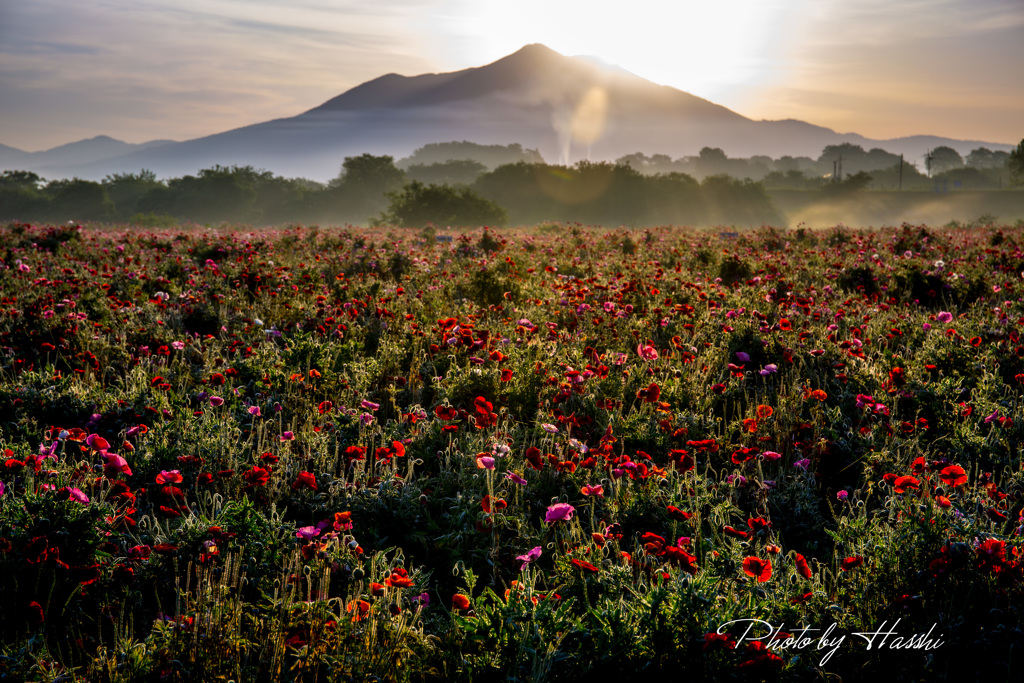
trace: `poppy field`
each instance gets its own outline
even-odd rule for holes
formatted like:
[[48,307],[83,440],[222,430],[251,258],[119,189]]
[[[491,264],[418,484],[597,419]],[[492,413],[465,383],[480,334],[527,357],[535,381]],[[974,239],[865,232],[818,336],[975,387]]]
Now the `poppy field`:
[[104,226],[10,224],[0,235],[0,680],[81,681],[559,681],[647,676],[657,680],[1016,680],[1022,669],[1024,358],[1024,227],[710,230],[667,228],[633,232],[559,223],[496,231],[224,226],[145,230]]

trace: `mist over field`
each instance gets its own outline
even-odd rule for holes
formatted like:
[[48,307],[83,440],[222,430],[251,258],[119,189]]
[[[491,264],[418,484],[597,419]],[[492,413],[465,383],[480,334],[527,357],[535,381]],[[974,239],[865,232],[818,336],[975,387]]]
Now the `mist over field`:
[[362,225],[425,227],[527,226],[547,222],[633,227],[676,226],[789,227],[873,226],[911,224],[1011,224],[1024,218],[1024,191],[1013,188],[1019,177],[1014,165],[1019,153],[976,148],[963,157],[950,147],[937,147],[927,156],[928,176],[898,155],[847,143],[827,146],[818,156],[730,158],[719,148],[703,147],[698,155],[674,159],[666,155],[629,154],[607,163],[582,161],[570,166],[546,163],[539,151],[518,145],[481,145],[465,141],[426,145],[398,161],[387,155],[363,154],[345,158],[337,175],[327,183],[280,176],[248,166],[215,166],[191,175],[161,180],[151,171],[111,174],[99,182],[78,179],[48,181],[32,171],[6,171],[0,178],[0,220],[127,222],[150,227],[186,222],[211,223]]

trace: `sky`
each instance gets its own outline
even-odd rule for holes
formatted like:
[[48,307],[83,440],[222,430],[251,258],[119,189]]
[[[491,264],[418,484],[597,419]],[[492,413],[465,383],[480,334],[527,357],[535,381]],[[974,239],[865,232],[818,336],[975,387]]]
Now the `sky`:
[[185,140],[306,111],[358,84],[390,72],[406,75],[457,70],[490,63],[531,43],[541,43],[568,56],[584,55],[705,98],[753,119],[796,119],[877,139],[926,134],[1015,145],[1024,135],[1024,0],[616,0],[201,0],[0,0],[0,143],[33,152],[101,134],[136,143],[157,139]]

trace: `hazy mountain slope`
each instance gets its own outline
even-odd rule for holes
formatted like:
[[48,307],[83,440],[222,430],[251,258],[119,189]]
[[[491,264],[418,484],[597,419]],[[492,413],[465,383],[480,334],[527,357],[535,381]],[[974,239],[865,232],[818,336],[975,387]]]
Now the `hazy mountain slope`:
[[466,140],[484,145],[520,143],[525,148],[537,149],[549,163],[573,163],[581,159],[610,160],[635,152],[666,154],[674,158],[697,154],[702,147],[721,147],[730,157],[767,156],[819,156],[823,146],[847,142],[907,155],[907,161],[918,162],[929,148],[947,144],[964,154],[979,146],[1009,150],[1007,145],[921,136],[885,141],[872,140],[799,121],[753,121],[719,105],[586,58],[569,58],[541,45],[531,45],[488,65],[448,73],[405,76],[390,73],[355,87],[298,116],[268,121],[181,143],[131,145],[104,136],[33,154],[10,148],[0,148],[0,167],[40,171],[46,177],[76,176],[99,179],[109,173],[150,169],[163,177],[186,175],[214,165],[250,165],[284,175],[327,180],[337,175],[345,157],[366,152],[404,157],[428,143]]

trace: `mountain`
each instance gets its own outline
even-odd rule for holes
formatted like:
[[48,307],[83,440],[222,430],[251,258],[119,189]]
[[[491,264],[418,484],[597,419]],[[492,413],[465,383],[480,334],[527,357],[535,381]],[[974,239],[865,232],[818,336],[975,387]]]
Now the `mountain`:
[[40,152],[28,152],[4,145],[0,145],[0,168],[41,171],[58,171],[57,175],[61,175],[60,170],[80,167],[120,158],[135,152],[150,150],[164,145],[176,143],[169,140],[157,140],[139,144],[128,143],[106,136],[98,136],[93,138],[70,143]]
[[366,153],[404,157],[426,144],[462,140],[488,145],[520,143],[527,149],[536,149],[551,163],[573,163],[581,159],[612,160],[634,152],[666,154],[674,158],[696,154],[703,147],[721,147],[730,157],[767,156],[819,156],[824,146],[845,142],[906,154],[908,161],[919,161],[929,148],[945,144],[964,154],[980,146],[1009,150],[1010,145],[919,136],[880,142],[794,120],[757,122],[709,101],[587,58],[566,57],[537,43],[490,64],[454,72],[408,76],[388,74],[355,87],[298,116],[264,122],[185,142],[162,142],[136,146],[101,137],[22,157],[0,150],[0,167],[40,171],[45,177],[72,176],[97,179],[114,172],[134,172],[146,167],[162,177],[180,176],[216,165],[249,165],[284,175],[326,180],[338,175],[344,157]]

